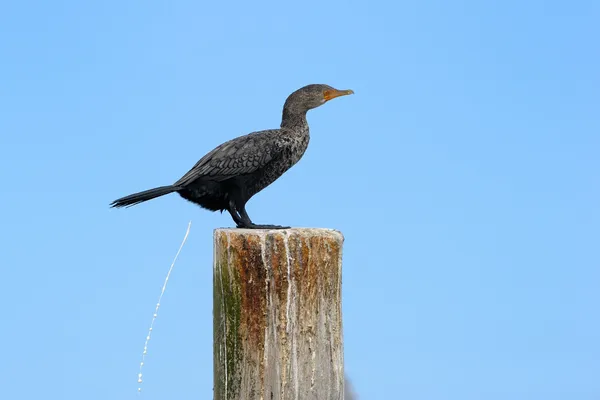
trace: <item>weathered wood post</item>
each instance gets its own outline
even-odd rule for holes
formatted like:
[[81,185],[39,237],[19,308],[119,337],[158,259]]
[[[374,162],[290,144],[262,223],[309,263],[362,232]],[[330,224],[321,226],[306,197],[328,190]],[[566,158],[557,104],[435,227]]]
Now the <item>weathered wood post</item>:
[[341,302],[342,247],[343,237],[340,232],[326,229],[249,230],[243,229],[217,229],[214,233],[214,400],[306,400],[344,400],[343,344]]

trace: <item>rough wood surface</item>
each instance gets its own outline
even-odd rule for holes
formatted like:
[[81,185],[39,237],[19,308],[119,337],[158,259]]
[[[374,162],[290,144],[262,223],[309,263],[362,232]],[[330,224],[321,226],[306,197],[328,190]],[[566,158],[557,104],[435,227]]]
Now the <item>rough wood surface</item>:
[[343,344],[341,302],[341,267],[343,236],[337,231],[326,229],[251,230],[240,229],[216,229],[214,235],[214,400],[344,400]]

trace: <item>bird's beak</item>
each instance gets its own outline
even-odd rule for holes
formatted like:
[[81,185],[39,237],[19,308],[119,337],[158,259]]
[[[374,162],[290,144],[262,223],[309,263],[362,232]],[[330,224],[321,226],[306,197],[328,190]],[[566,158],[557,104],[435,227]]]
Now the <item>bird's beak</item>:
[[341,90],[333,89],[331,90],[326,90],[324,91],[324,95],[325,101],[328,101],[334,98],[347,95],[354,94],[353,90]]

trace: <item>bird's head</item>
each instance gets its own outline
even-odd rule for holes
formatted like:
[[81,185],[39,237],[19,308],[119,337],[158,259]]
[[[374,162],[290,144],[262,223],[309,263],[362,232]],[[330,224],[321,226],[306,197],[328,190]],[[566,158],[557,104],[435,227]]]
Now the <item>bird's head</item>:
[[310,84],[299,89],[292,93],[287,99],[284,107],[290,111],[296,113],[304,113],[309,110],[320,106],[328,101],[341,96],[349,95],[355,93],[351,90],[339,90],[324,84]]

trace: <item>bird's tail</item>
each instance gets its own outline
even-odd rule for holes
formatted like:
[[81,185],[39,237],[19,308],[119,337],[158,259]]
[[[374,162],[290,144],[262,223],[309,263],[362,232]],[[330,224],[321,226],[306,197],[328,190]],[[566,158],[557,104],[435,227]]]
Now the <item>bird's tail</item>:
[[122,207],[131,206],[174,192],[181,188],[177,186],[169,185],[155,188],[129,195],[122,198],[116,200],[111,203],[111,207],[115,207],[118,208]]

